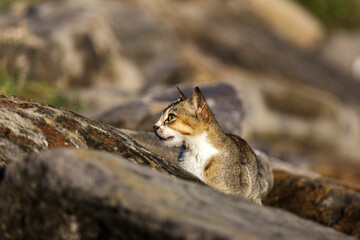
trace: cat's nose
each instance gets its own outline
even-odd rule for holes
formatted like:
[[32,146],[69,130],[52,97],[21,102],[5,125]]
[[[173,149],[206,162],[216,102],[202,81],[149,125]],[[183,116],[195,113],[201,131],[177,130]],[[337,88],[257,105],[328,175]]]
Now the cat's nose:
[[155,124],[154,126],[153,124],[153,128],[155,132],[160,128],[159,126]]

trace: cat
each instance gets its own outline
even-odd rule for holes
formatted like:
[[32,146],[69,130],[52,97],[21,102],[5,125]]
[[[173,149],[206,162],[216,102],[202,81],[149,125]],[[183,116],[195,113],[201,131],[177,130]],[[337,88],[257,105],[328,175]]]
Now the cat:
[[153,128],[156,135],[163,144],[170,147],[181,147],[180,153],[178,157],[178,161],[181,167],[190,172],[207,184],[220,191],[229,194],[240,196],[256,203],[260,204],[263,197],[268,193],[272,186],[273,182],[272,170],[267,166],[263,166],[262,161],[257,158],[255,154],[246,141],[235,135],[229,134],[225,134],[215,119],[199,88],[195,87],[192,96],[188,99],[177,87],[180,97],[178,100],[172,103],[162,111],[162,114],[158,122],[154,124]]

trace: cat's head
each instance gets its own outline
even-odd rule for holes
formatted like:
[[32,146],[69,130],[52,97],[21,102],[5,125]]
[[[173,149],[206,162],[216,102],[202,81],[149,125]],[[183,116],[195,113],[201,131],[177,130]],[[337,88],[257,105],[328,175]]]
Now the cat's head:
[[163,143],[169,146],[182,146],[186,140],[198,135],[206,131],[209,122],[213,117],[211,112],[199,88],[195,87],[192,95],[189,99],[183,94],[179,88],[177,88],[180,96],[179,100],[175,101],[162,111],[162,114],[158,122],[154,124],[153,128],[156,135]]

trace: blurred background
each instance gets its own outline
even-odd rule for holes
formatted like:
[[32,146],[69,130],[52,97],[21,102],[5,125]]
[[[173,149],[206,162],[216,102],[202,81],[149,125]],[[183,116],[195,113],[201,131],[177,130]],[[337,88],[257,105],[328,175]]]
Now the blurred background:
[[302,168],[308,168],[323,175],[356,184],[360,181],[360,0],[124,0],[0,0],[0,92],[22,96],[70,109],[95,120],[102,121],[121,128],[150,131],[162,108],[177,98],[175,86],[180,86],[188,95],[196,84],[203,89],[208,102],[224,129],[242,136],[253,146]]

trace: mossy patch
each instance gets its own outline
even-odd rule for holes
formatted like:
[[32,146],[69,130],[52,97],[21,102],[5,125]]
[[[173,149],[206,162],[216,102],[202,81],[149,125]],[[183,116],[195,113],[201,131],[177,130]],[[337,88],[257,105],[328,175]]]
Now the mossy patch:
[[46,1],[48,0],[0,0],[0,9],[6,9],[4,10],[11,8],[11,6],[20,2],[22,2],[22,4],[31,5],[39,3]]
[[360,0],[298,0],[293,0],[300,4],[308,10],[322,22],[329,30],[338,29],[360,29]]
[[0,92],[10,95],[15,95],[24,97],[32,99],[55,106],[64,107],[76,111],[81,111],[83,107],[79,99],[70,99],[65,96],[60,89],[56,84],[38,80],[22,79],[17,78],[3,72],[0,72]]

